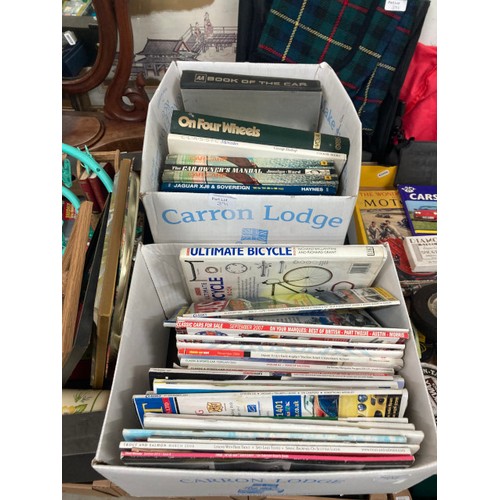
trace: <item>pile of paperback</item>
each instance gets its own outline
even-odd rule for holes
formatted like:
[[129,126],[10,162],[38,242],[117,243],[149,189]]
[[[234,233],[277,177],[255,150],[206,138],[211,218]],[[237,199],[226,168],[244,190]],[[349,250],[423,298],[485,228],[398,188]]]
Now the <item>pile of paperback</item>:
[[149,368],[150,392],[132,395],[139,425],[135,428],[125,428],[120,446],[120,459],[125,465],[189,469],[261,471],[316,471],[403,468],[412,466],[424,436],[405,416],[409,396],[403,377],[397,373],[403,367],[405,346],[410,330],[380,324],[373,313],[376,309],[398,305],[400,301],[386,290],[371,286],[387,257],[386,248],[382,244],[309,247],[194,247],[183,249],[178,256],[192,300],[164,325],[174,331],[176,360],[170,366]]

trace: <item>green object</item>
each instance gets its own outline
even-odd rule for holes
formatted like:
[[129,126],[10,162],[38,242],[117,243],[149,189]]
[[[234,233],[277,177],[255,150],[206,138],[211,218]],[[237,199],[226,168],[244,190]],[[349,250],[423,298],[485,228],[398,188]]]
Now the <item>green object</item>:
[[345,154],[349,155],[350,139],[346,137],[295,129],[260,123],[225,118],[195,113],[189,113],[178,110],[173,110],[170,131],[173,134],[196,136],[208,138],[240,141],[246,144],[266,144],[276,146]]
[[415,485],[409,489],[413,500],[428,500],[437,498],[437,475],[434,475]]
[[62,181],[65,186],[69,188],[72,186],[72,177],[71,166],[71,162],[67,158],[63,160],[62,173]]

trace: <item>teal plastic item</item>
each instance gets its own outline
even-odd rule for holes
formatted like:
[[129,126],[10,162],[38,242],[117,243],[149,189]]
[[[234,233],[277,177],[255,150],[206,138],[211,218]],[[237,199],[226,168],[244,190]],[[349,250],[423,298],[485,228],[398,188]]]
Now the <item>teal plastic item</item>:
[[82,151],[72,146],[62,143],[62,151],[67,154],[79,160],[85,167],[90,168],[94,172],[95,172],[106,188],[108,192],[112,192],[113,188],[113,182],[107,173],[94,159],[90,154],[90,153]]
[[[90,169],[97,174],[97,175],[106,188],[108,192],[112,192],[113,188],[113,182],[107,173],[94,159],[88,150],[82,151],[74,147],[64,143],[62,143],[62,152],[79,160],[87,170]],[[68,164],[63,163],[63,183],[67,185],[62,185],[62,194],[74,207],[77,213],[78,213],[81,204],[79,199],[67,186],[68,181],[67,176],[68,172],[67,168]],[[62,253],[64,254],[67,244],[67,242],[63,233],[62,242]],[[89,229],[89,238],[91,238],[93,234],[92,228]],[[71,187],[71,176],[69,180]]]
[[74,207],[77,213],[80,207],[80,201],[78,197],[68,188],[66,186],[62,186],[62,194]]

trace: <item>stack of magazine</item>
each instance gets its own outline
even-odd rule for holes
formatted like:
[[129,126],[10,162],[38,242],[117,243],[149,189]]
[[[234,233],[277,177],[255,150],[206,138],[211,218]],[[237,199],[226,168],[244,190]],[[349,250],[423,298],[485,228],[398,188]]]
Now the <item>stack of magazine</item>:
[[[150,390],[132,397],[139,424],[137,428],[124,428],[119,457],[125,465],[218,470],[312,471],[402,468],[411,466],[424,436],[405,416],[409,394],[399,370],[403,367],[405,346],[410,334],[409,330],[382,325],[375,317],[376,309],[396,306],[400,300],[373,283],[387,256],[385,246],[347,246],[295,247],[247,247],[189,247],[179,252],[187,287],[198,300],[186,305],[163,324],[172,330],[176,360],[168,367],[150,367],[148,375]],[[267,280],[280,281],[291,288],[286,293],[266,294]],[[225,297],[203,297],[195,291],[211,284]],[[298,270],[309,271],[298,281]],[[238,296],[243,288],[249,294]]]

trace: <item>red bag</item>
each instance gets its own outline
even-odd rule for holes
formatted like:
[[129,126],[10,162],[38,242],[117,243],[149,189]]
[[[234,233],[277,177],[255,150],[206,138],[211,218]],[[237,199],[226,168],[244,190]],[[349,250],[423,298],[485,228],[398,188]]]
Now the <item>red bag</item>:
[[402,117],[402,123],[406,138],[413,138],[417,141],[437,141],[437,47],[418,43],[408,69],[400,94],[400,100],[405,103],[404,113]]

